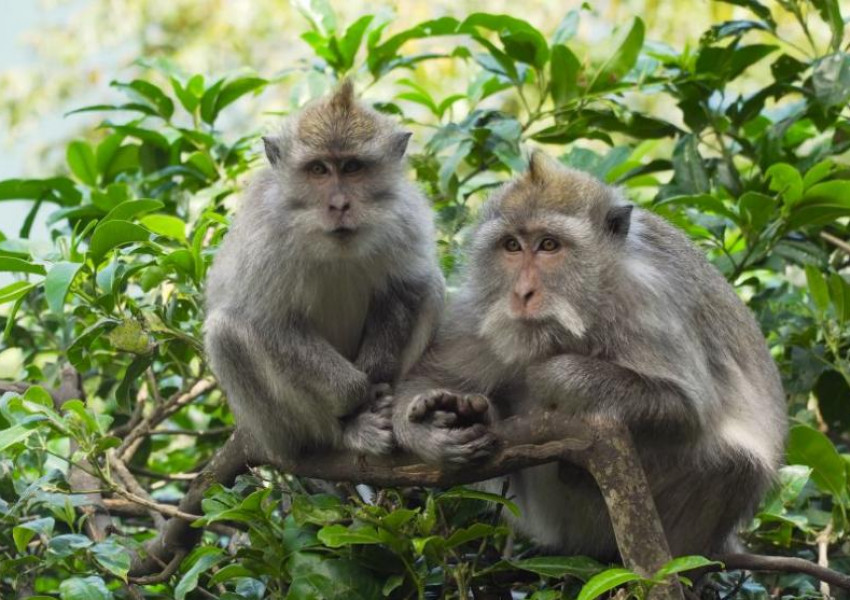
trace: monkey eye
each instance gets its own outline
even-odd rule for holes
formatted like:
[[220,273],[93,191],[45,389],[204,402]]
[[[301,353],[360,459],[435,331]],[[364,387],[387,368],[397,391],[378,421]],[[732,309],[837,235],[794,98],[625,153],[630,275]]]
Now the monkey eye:
[[558,250],[562,246],[555,238],[547,237],[543,238],[539,244],[538,249],[545,252],[553,252]]
[[348,174],[357,172],[362,170],[366,166],[363,162],[357,159],[347,159],[342,165],[341,169],[343,173]]
[[308,173],[312,175],[321,176],[328,174],[329,170],[326,165],[319,161],[313,161],[307,165],[306,169]]
[[521,245],[517,239],[513,237],[509,237],[503,242],[503,246],[506,251],[514,253],[522,250]]

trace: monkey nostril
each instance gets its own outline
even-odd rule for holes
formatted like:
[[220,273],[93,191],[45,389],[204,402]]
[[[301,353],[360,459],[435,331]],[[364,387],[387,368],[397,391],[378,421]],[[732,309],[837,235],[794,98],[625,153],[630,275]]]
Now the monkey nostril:
[[535,295],[535,291],[534,290],[530,290],[526,292],[525,292],[522,297],[524,303],[528,304],[531,300],[534,295]]

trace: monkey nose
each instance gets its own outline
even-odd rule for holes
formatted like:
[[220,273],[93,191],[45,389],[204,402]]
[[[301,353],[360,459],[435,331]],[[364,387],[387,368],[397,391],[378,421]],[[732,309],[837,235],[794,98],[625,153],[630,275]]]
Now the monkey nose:
[[338,212],[343,213],[347,212],[350,208],[351,204],[347,197],[342,195],[338,195],[331,198],[329,205],[330,212]]

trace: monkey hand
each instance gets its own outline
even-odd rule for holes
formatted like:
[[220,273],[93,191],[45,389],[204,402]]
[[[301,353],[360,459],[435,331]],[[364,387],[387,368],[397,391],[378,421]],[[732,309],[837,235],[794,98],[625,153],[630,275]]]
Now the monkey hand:
[[409,435],[405,436],[411,449],[428,462],[435,463],[446,467],[455,468],[488,458],[497,448],[497,439],[487,426],[492,421],[492,412],[489,400],[483,395],[457,394],[443,390],[434,390],[417,395],[411,402],[406,413],[409,424]]
[[372,387],[372,399],[362,407],[359,412],[344,420],[343,437],[344,446],[357,452],[374,455],[388,454],[392,451],[394,443],[392,428],[393,397],[389,393],[390,389],[388,384],[377,384]]

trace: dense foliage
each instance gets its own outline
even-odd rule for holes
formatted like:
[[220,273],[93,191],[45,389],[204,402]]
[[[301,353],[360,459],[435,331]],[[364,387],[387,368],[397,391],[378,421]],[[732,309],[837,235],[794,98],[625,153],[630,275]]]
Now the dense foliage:
[[[201,337],[203,279],[246,178],[260,162],[258,131],[235,131],[225,123],[230,106],[274,86],[320,95],[342,76],[351,74],[378,108],[407,122],[415,132],[411,170],[437,211],[443,267],[452,275],[468,220],[487,190],[523,168],[528,147],[542,144],[565,163],[624,187],[631,198],[686,230],[757,314],[783,376],[793,424],[780,480],[742,536],[760,552],[816,558],[819,550],[835,569],[850,571],[850,451],[850,303],[848,221],[850,214],[850,53],[838,0],[782,0],[771,10],[757,0],[733,0],[743,18],[713,24],[695,44],[679,50],[645,40],[640,18],[621,26],[610,41],[586,52],[572,43],[585,9],[569,11],[553,31],[544,33],[517,17],[484,13],[436,19],[399,32],[388,19],[368,14],[343,27],[324,2],[299,2],[310,26],[301,37],[316,55],[281,78],[184,76],[161,62],[146,78],[112,83],[122,101],[79,109],[106,116],[96,131],[67,145],[65,174],[50,178],[0,181],[0,200],[27,199],[33,208],[17,236],[0,236],[0,271],[15,276],[0,291],[0,366],[7,376],[39,385],[7,392],[0,399],[0,597],[80,598],[350,598],[465,597],[487,586],[510,587],[539,600],[575,596],[590,599],[621,583],[640,596],[652,583],[622,569],[611,570],[583,557],[535,557],[520,540],[510,541],[499,513],[516,509],[507,499],[462,489],[381,491],[373,502],[345,486],[345,501],[333,495],[308,493],[310,483],[259,469],[230,489],[214,487],[204,503],[205,542],[184,558],[177,573],[163,582],[137,586],[126,579],[131,553],[154,534],[163,510],[174,505],[186,483],[230,433],[234,422],[204,360]],[[794,597],[818,594],[816,581],[797,575],[772,575],[744,582],[721,578],[736,594],[761,597],[778,589]],[[457,61],[469,74],[465,86],[436,97],[418,73],[429,61]],[[81,374],[84,394],[61,403],[61,370],[69,364]],[[83,509],[97,501],[113,515],[105,540],[92,534],[95,515]],[[28,241],[38,212],[49,212],[50,245]],[[512,559],[500,560],[507,543],[513,543]],[[75,470],[88,484],[75,484]]]

